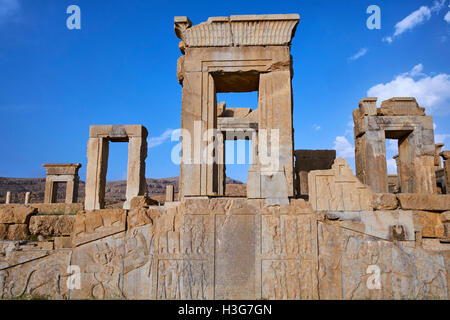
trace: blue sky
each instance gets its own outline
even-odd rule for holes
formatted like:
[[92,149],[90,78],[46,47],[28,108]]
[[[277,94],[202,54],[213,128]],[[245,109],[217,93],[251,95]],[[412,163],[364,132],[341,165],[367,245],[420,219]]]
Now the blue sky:
[[[188,16],[195,25],[210,17],[243,14],[300,13],[301,20],[292,43],[295,142],[295,149],[321,149],[334,148],[354,166],[351,112],[362,98],[374,94],[384,97],[414,95],[429,114],[433,115],[436,128],[436,139],[450,144],[450,0],[346,1],[302,0],[288,1],[178,1],[100,0],[0,0],[0,132],[1,138],[0,177],[45,177],[44,162],[79,162],[83,164],[80,175],[85,180],[86,151],[90,124],[142,124],[147,127],[151,139],[148,153],[146,176],[154,178],[177,176],[180,169],[170,161],[171,148],[177,143],[170,141],[170,131],[180,127],[181,103],[181,88],[176,79],[176,63],[179,56],[178,41],[173,30],[173,16]],[[111,144],[108,179],[114,180],[126,178],[126,144]],[[223,95],[229,106],[256,107],[256,94]],[[81,8],[81,30],[70,30],[66,28],[67,8],[72,3]],[[381,30],[370,30],[366,27],[367,7],[374,4],[381,8]],[[246,180],[246,168],[230,168],[227,175],[242,180]],[[396,150],[388,143],[390,157]]]

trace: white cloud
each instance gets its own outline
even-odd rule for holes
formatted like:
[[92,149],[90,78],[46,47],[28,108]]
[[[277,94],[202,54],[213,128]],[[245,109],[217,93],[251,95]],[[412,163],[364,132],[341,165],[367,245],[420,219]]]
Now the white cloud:
[[316,131],[320,130],[321,128],[321,126],[314,124],[313,127]]
[[433,2],[433,6],[431,7],[431,11],[434,12],[439,13],[444,6],[446,1],[447,0],[436,0]]
[[158,146],[162,144],[170,139],[173,131],[175,131],[172,129],[167,129],[167,130],[163,132],[160,136],[156,137],[150,137],[149,140],[148,148],[153,148]]
[[449,10],[445,16],[444,15],[444,20],[448,23],[450,23],[450,12]]
[[339,157],[350,158],[354,158],[355,154],[355,152],[354,148],[350,143],[345,136],[337,136],[334,142],[334,149],[336,150],[338,158]]
[[12,16],[16,14],[20,8],[20,4],[18,0],[0,0],[0,23],[5,21],[4,20],[7,18]]
[[426,74],[422,73],[423,69],[423,65],[421,64],[419,64],[415,66],[410,71],[403,74],[401,75],[406,76],[408,76],[413,77],[425,75]]
[[433,76],[429,76],[421,72],[424,67],[420,64],[414,67],[411,71],[398,75],[391,82],[377,84],[371,87],[367,92],[367,96],[378,97],[378,102],[394,97],[415,97],[420,105],[426,108],[427,113],[431,114],[437,110],[446,113],[450,113],[450,75],[444,73]]
[[368,51],[368,49],[367,48],[363,48],[361,49],[360,49],[357,53],[352,56],[348,58],[348,60],[353,61],[354,61],[360,58],[365,55]]
[[406,31],[412,29],[418,25],[431,18],[431,11],[427,6],[423,6],[409,15],[395,25],[395,31],[393,37],[399,36],[400,35]]
[[427,6],[422,6],[417,10],[413,12],[397,23],[394,28],[394,34],[391,36],[387,36],[383,38],[383,41],[390,43],[392,43],[394,39],[402,34],[407,31],[413,29],[417,26],[431,19],[433,13],[439,13],[444,6],[446,0],[437,0],[433,2],[433,6],[430,8]]

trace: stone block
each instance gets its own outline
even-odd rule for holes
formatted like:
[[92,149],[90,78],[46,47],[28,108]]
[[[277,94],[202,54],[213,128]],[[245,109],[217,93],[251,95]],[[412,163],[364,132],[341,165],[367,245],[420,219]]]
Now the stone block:
[[412,211],[394,210],[378,210],[374,211],[365,211],[361,212],[349,211],[335,211],[327,212],[325,216],[328,220],[339,220],[340,225],[348,229],[381,239],[393,241],[392,226],[402,226],[404,230],[405,236],[404,240],[413,241],[415,238],[415,227],[413,213]]
[[415,229],[422,232],[422,237],[427,238],[440,238],[444,236],[444,226],[441,220],[441,214],[435,212],[421,211],[414,211],[414,219]]
[[74,230],[72,238],[73,244],[76,246],[98,239],[121,232],[126,230],[127,210],[121,209],[100,209],[102,210],[85,211],[79,212],[76,216],[74,226]]
[[153,223],[153,219],[163,213],[163,207],[159,207],[155,208],[148,209],[144,208],[141,208],[133,209],[128,212],[127,219],[127,223],[128,229],[131,229]]
[[368,98],[364,98],[359,101],[359,117],[369,116],[373,116],[377,114],[377,105],[376,107],[377,98],[373,97],[366,97]]
[[53,163],[51,164],[43,164],[43,167],[45,167],[47,171],[47,175],[77,175],[78,171],[82,164],[78,163]]
[[47,215],[33,216],[30,220],[29,229],[31,234],[41,235],[46,237],[51,236],[67,236],[72,234],[74,228],[75,216],[62,215],[53,215],[55,216]]
[[443,223],[450,222],[450,211],[447,211],[443,212],[440,216],[442,224]]
[[378,111],[379,115],[388,116],[425,116],[424,108],[419,107],[415,98],[407,97],[396,97],[383,101],[379,110]]
[[83,210],[83,204],[81,203],[31,203],[30,206],[37,209],[37,214],[57,214],[74,215],[78,212]]
[[130,204],[130,210],[136,209],[139,208],[144,208],[155,205],[158,205],[158,202],[146,196],[138,196],[131,199]]
[[8,226],[7,224],[0,224],[0,240],[6,239],[7,236]]
[[445,211],[450,210],[450,195],[430,194],[420,194],[406,193],[396,194],[400,204],[400,208],[407,210],[415,210],[438,211]]
[[229,216],[218,215],[216,219],[217,238],[216,240],[215,277],[215,299],[249,299],[254,298],[255,269],[255,233],[256,229],[255,216],[251,215]]
[[57,249],[67,249],[72,248],[72,242],[71,237],[67,237],[55,237],[54,240],[54,248]]
[[309,198],[313,209],[318,211],[322,210],[339,211],[363,211],[372,210],[372,192],[370,188],[359,181],[354,175],[345,159],[341,158],[336,158],[331,170],[324,170],[310,171],[308,177]]
[[53,250],[55,249],[53,241],[40,241],[35,243],[35,248],[33,249],[40,250]]
[[373,194],[373,199],[372,203],[374,210],[393,210],[397,208],[398,206],[398,202],[397,198],[395,194],[387,193],[376,193],[378,194]]
[[6,238],[8,240],[27,240],[29,235],[28,232],[28,225],[26,224],[13,224],[8,226],[8,232]]
[[33,207],[21,205],[14,205],[0,205],[0,223],[13,224],[27,224],[31,216],[37,213],[37,210]]

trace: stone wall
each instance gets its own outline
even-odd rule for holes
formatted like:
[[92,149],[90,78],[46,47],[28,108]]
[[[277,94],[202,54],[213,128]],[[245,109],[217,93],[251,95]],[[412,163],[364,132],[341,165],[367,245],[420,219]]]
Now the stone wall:
[[[450,195],[371,194],[370,209],[350,211],[341,209],[315,211],[310,203],[301,199],[291,199],[289,205],[266,206],[263,199],[228,198],[186,199],[182,202],[170,202],[163,206],[152,206],[141,198],[131,202],[131,210],[107,209],[78,212],[76,216],[40,216],[34,211],[18,222],[29,220],[29,233],[45,236],[41,241],[0,241],[0,297],[7,299],[21,297],[44,297],[54,299],[449,299],[450,246],[447,242],[450,217]],[[69,266],[80,268],[80,289],[68,289]],[[374,271],[380,274],[380,288],[371,289],[369,285]]]

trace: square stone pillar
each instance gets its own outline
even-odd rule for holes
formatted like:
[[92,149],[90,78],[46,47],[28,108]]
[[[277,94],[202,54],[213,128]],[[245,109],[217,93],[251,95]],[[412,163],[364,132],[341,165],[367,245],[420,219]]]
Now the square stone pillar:
[[225,161],[225,144],[224,133],[222,132],[218,132],[217,137],[217,172],[218,180],[217,184],[218,186],[218,190],[217,194],[220,195],[225,195],[226,181],[226,177],[225,172],[226,168]]
[[130,209],[130,203],[133,198],[140,195],[145,195],[147,190],[147,186],[145,176],[145,160],[147,156],[147,142],[146,138],[140,137],[131,137],[129,141],[128,161],[127,176],[126,201],[123,208],[126,209]]
[[88,140],[87,155],[88,160],[86,172],[85,197],[85,210],[95,210],[104,208],[106,178],[109,150],[109,141],[104,138],[91,138]]
[[174,200],[174,186],[172,185],[167,185],[166,188],[166,198],[165,202],[173,202]]
[[259,164],[258,155],[258,133],[256,130],[252,132],[252,162],[249,167],[247,181],[247,198],[251,199],[252,198],[256,199],[261,198],[261,172]]
[[5,200],[5,204],[9,204],[11,200],[11,192],[9,191],[7,191]]
[[66,195],[65,202],[68,203],[76,203],[78,198],[78,191],[79,181],[79,177],[78,175],[71,178],[71,179],[67,181],[66,190]]
[[380,193],[388,193],[387,165],[386,160],[386,147],[384,135],[384,132],[380,131],[368,131],[355,139],[355,159],[356,175],[363,183],[372,187],[373,192]]
[[26,192],[25,194],[25,198],[24,203],[26,205],[28,205],[30,201],[30,192]]
[[436,193],[435,159],[434,154],[433,153],[429,154],[422,152],[421,147],[423,144],[423,133],[419,130],[414,130],[409,134],[399,139],[399,165],[398,169],[400,172],[400,187],[402,193]]
[[[287,70],[260,74],[259,93],[259,135],[258,140],[259,162],[261,170],[261,189],[263,198],[275,198],[285,203],[288,198],[294,195],[293,139],[292,104],[291,72]],[[266,160],[268,156],[271,160],[271,164],[267,167]],[[268,145],[263,146],[264,142]]]

